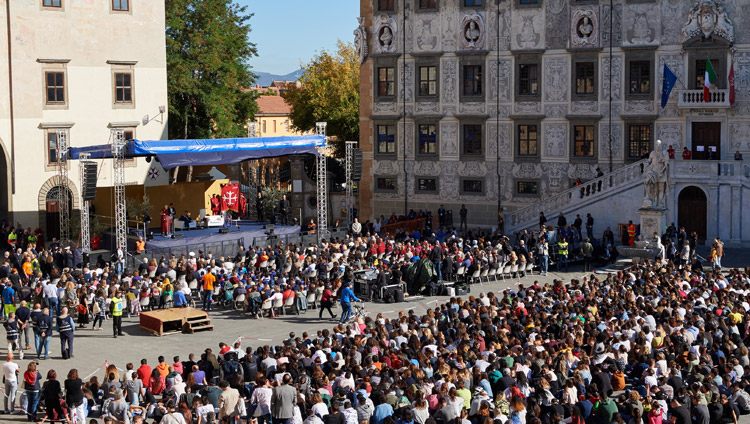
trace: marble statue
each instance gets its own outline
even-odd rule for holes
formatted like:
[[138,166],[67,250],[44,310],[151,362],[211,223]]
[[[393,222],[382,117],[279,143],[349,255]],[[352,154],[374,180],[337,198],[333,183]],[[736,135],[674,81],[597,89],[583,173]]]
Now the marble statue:
[[645,179],[644,183],[645,195],[643,205],[644,208],[665,208],[669,182],[668,174],[669,170],[669,163],[667,154],[663,151],[661,140],[657,140],[656,147],[650,154],[648,160],[648,165],[645,171]]

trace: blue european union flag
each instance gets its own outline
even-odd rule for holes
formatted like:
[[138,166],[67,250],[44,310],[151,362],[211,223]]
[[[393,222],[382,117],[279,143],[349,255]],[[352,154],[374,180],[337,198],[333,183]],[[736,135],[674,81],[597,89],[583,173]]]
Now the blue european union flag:
[[665,62],[664,66],[663,77],[663,84],[661,102],[661,107],[664,108],[667,104],[669,97],[677,79],[676,75],[669,68]]

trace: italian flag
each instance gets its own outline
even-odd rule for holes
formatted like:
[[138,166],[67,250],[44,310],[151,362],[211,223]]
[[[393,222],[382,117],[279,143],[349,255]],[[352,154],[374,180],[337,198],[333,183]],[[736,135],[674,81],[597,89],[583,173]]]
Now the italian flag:
[[705,74],[704,79],[704,83],[703,94],[704,102],[710,102],[710,88],[711,84],[715,82],[717,76],[713,68],[709,59],[707,58]]

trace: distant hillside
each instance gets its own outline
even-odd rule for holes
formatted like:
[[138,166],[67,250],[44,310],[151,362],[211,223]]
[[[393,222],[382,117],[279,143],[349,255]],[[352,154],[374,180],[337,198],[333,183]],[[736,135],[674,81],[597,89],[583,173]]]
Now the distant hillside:
[[257,84],[261,86],[268,86],[274,81],[294,81],[298,80],[304,72],[300,69],[285,75],[281,75],[255,71],[254,72],[258,77],[255,82]]

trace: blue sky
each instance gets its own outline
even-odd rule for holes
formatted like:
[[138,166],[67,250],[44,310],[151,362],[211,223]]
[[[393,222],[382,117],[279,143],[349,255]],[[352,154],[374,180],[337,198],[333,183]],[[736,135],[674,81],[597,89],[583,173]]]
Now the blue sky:
[[254,71],[287,74],[300,68],[300,63],[307,63],[317,51],[335,49],[338,39],[349,42],[353,42],[353,32],[357,25],[356,19],[359,15],[359,1],[355,0],[235,0],[238,4],[248,6],[248,11],[255,14],[250,21],[252,31],[249,38],[257,45],[258,56],[249,60]]

